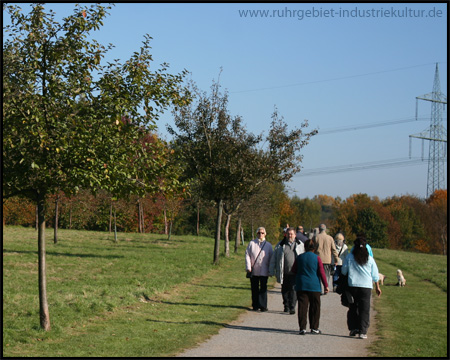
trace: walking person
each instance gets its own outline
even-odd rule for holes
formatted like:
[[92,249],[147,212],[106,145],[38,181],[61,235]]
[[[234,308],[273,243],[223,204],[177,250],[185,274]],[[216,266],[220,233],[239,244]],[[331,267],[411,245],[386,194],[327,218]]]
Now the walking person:
[[336,250],[338,253],[338,263],[335,267],[335,269],[333,277],[333,292],[335,292],[337,287],[337,283],[339,276],[341,272],[342,265],[346,258],[348,254],[348,248],[346,244],[345,243],[345,239],[343,234],[342,233],[338,233],[335,237],[335,242]]
[[296,239],[296,233],[295,228],[291,227],[287,229],[287,239],[283,239],[275,246],[274,253],[271,259],[269,269],[269,276],[276,275],[277,282],[281,284],[281,292],[283,300],[284,312],[291,314],[295,314],[295,309],[297,302],[297,296],[294,288],[295,286],[295,280],[296,274],[291,271],[291,269],[297,256],[304,252],[304,244],[300,241]]
[[[335,244],[334,240],[331,236],[326,233],[326,224],[319,224],[319,233],[314,236],[313,240],[315,241],[316,249],[316,254],[321,258],[324,268],[326,276],[327,283],[332,283],[331,273],[334,266],[338,264],[338,255]],[[325,295],[324,289],[322,285],[322,295]],[[333,264],[331,263],[333,259]]]
[[319,256],[314,253],[315,247],[313,240],[307,240],[304,245],[305,247],[305,252],[297,257],[291,270],[296,274],[296,283],[295,288],[297,292],[298,308],[298,321],[300,330],[299,335],[306,335],[307,318],[309,318],[310,329],[312,334],[321,334],[319,327],[321,300],[320,301],[321,289],[321,282],[323,285],[325,293],[328,293],[329,289],[322,262]]
[[[365,233],[359,233],[358,235],[357,233],[357,238],[360,237],[366,238],[365,239],[366,243],[366,247],[370,256],[374,258],[373,252],[371,247],[368,243],[368,241],[364,234]],[[351,250],[350,251],[352,254],[353,252],[355,247],[353,246]]]
[[302,226],[298,226],[297,229],[296,235],[296,239],[300,241],[304,244],[307,239],[308,241],[308,237],[304,234],[304,230]]
[[348,275],[348,282],[349,290],[354,300],[352,304],[349,304],[349,309],[347,315],[347,324],[350,331],[350,336],[354,336],[359,335],[360,338],[367,339],[367,333],[370,323],[370,307],[373,283],[375,283],[377,296],[381,296],[381,290],[379,284],[379,278],[378,269],[375,260],[370,256],[366,246],[366,239],[363,237],[358,237],[355,241],[353,251],[346,257],[341,270],[342,275]]
[[259,227],[257,230],[257,239],[250,241],[246,249],[245,255],[246,267],[246,272],[252,274],[250,278],[252,298],[252,307],[254,311],[262,310],[263,312],[268,310],[267,303],[267,284],[269,272],[269,266],[273,251],[272,245],[266,239],[266,232],[264,227]]

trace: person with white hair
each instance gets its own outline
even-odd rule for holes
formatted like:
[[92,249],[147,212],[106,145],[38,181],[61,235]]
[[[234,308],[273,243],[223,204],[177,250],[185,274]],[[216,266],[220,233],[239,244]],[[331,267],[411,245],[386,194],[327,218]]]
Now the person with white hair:
[[259,227],[257,230],[257,239],[251,240],[246,249],[245,255],[245,259],[247,275],[250,279],[252,298],[252,307],[255,312],[259,310],[263,312],[268,310],[267,303],[267,284],[269,273],[269,266],[273,252],[272,244],[266,240],[266,231],[264,227]]
[[[332,267],[338,264],[338,255],[335,244],[334,240],[331,236],[326,233],[326,224],[319,224],[319,233],[314,236],[313,240],[316,246],[316,253],[321,259],[326,275],[327,283],[331,283],[331,277]],[[324,291],[323,284],[322,286],[322,295],[326,294]]]
[[335,265],[335,269],[333,277],[333,290],[335,293],[337,286],[337,281],[341,272],[342,265],[346,258],[348,254],[348,248],[346,244],[345,243],[345,239],[343,234],[341,233],[337,233],[334,240],[335,240],[336,251],[338,252],[338,263],[339,264]]

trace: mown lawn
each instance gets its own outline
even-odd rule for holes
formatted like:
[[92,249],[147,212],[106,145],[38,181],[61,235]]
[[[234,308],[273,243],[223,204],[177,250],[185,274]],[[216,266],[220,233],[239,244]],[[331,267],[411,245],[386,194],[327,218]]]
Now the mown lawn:
[[[447,357],[448,341],[447,321],[448,317],[447,300],[447,257],[440,255],[432,255],[382,249],[374,249],[374,257],[381,273],[387,276],[382,289],[382,296],[374,299],[374,305],[377,312],[377,335],[379,339],[373,345],[370,350],[377,356],[388,357]],[[396,274],[397,269],[401,269],[406,279],[406,287],[401,287],[396,286],[397,281]]]
[[39,316],[37,262],[37,233],[32,229],[16,227],[6,227],[3,233],[3,356],[60,356],[64,357],[71,356],[170,356],[217,332],[223,324],[233,320],[250,306],[249,285],[244,273],[243,247],[229,258],[221,257],[220,265],[212,266],[213,252],[213,239],[191,236],[172,236],[170,242],[162,235],[138,234],[119,234],[119,243],[114,243],[112,234],[87,231],[60,230],[58,244],[53,244],[51,230],[46,232],[47,249],[48,296],[51,326],[51,331],[45,332],[39,329]]
[[[48,298],[52,331],[46,332],[39,329],[39,316],[37,262],[37,233],[32,228],[6,227],[3,231],[3,357],[156,357],[173,356],[218,332],[223,325],[235,319],[251,305],[249,285],[244,273],[244,246],[229,258],[221,257],[220,265],[212,266],[214,239],[191,236],[174,236],[169,242],[164,236],[147,234],[119,234],[119,242],[115,244],[113,234],[87,231],[60,230],[58,245],[53,244],[53,230],[47,230],[47,252]],[[381,298],[374,297],[377,339],[369,349],[373,356],[390,357],[447,357],[447,257],[381,249],[373,249],[380,272],[387,275]],[[395,287],[397,268],[402,269],[408,285],[403,288]]]

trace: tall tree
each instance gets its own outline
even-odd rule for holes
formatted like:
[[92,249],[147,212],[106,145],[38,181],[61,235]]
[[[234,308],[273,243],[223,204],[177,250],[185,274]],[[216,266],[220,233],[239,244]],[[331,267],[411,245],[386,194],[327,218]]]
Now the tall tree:
[[132,192],[142,192],[154,190],[162,159],[151,159],[153,166],[141,171],[148,158],[139,140],[142,135],[155,127],[155,121],[161,113],[171,105],[181,105],[186,101],[181,83],[185,73],[174,75],[168,74],[166,64],[154,72],[149,69],[152,58],[150,51],[150,36],[146,35],[140,51],[136,52],[123,65],[117,59],[112,63],[103,64],[102,59],[112,46],[105,47],[94,40],[89,40],[91,32],[99,29],[108,13],[110,6],[76,4],[72,14],[57,22],[53,11],[45,12],[43,4],[31,4],[31,10],[25,15],[17,5],[3,6],[11,19],[11,25],[4,27],[3,67],[3,196],[8,197],[17,194],[28,197],[36,201],[38,209],[39,289],[41,328],[50,330],[50,323],[46,293],[45,254],[45,197],[60,190],[69,195],[75,193],[81,188],[89,188],[94,192],[103,188],[117,196],[124,196]]

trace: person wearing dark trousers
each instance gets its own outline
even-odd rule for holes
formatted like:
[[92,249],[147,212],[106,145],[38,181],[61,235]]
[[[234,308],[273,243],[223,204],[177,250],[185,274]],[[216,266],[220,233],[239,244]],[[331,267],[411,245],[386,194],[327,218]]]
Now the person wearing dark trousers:
[[320,297],[321,293],[321,283],[323,284],[325,295],[329,291],[324,269],[322,262],[319,256],[314,253],[315,248],[315,244],[313,240],[307,240],[304,245],[305,247],[305,252],[297,257],[291,271],[296,274],[296,281],[295,290],[297,291],[298,309],[298,321],[300,330],[299,335],[306,335],[307,318],[309,318],[310,329],[312,334],[321,334],[319,327],[321,301]]
[[263,312],[268,310],[267,297],[267,286],[268,276],[252,276],[250,280],[251,281],[252,303],[252,309],[255,311],[259,310]]
[[[319,233],[315,235],[313,239],[315,242],[316,250],[316,254],[320,257],[323,264],[327,280],[331,285],[332,281],[331,273],[334,266],[338,264],[338,255],[335,244],[334,240],[331,236],[326,233],[326,224],[319,224]],[[325,295],[325,294],[322,287],[322,294]]]
[[284,312],[291,314],[295,314],[295,309],[297,302],[297,298],[295,290],[295,280],[296,274],[291,272],[292,266],[297,256],[304,252],[304,244],[300,241],[296,239],[295,229],[292,227],[287,229],[287,237],[278,243],[275,247],[273,256],[272,256],[269,268],[269,276],[276,276],[277,280],[281,285],[281,292],[283,300]]
[[273,251],[272,245],[266,239],[266,232],[264,227],[259,227],[257,231],[257,239],[252,240],[247,247],[245,254],[246,269],[248,276],[250,279],[252,298],[252,308],[255,312],[259,310],[264,311],[268,311],[267,296],[267,282],[269,274],[269,266]]
[[370,323],[370,307],[373,285],[375,282],[377,295],[381,297],[381,290],[379,284],[379,275],[376,263],[372,256],[370,256],[366,244],[366,240],[362,235],[354,241],[354,250],[346,257],[341,270],[341,274],[348,275],[348,281],[349,291],[353,298],[353,303],[349,303],[349,309],[347,315],[347,324],[350,331],[350,336],[354,336],[358,335],[362,339],[367,339],[367,334]]

